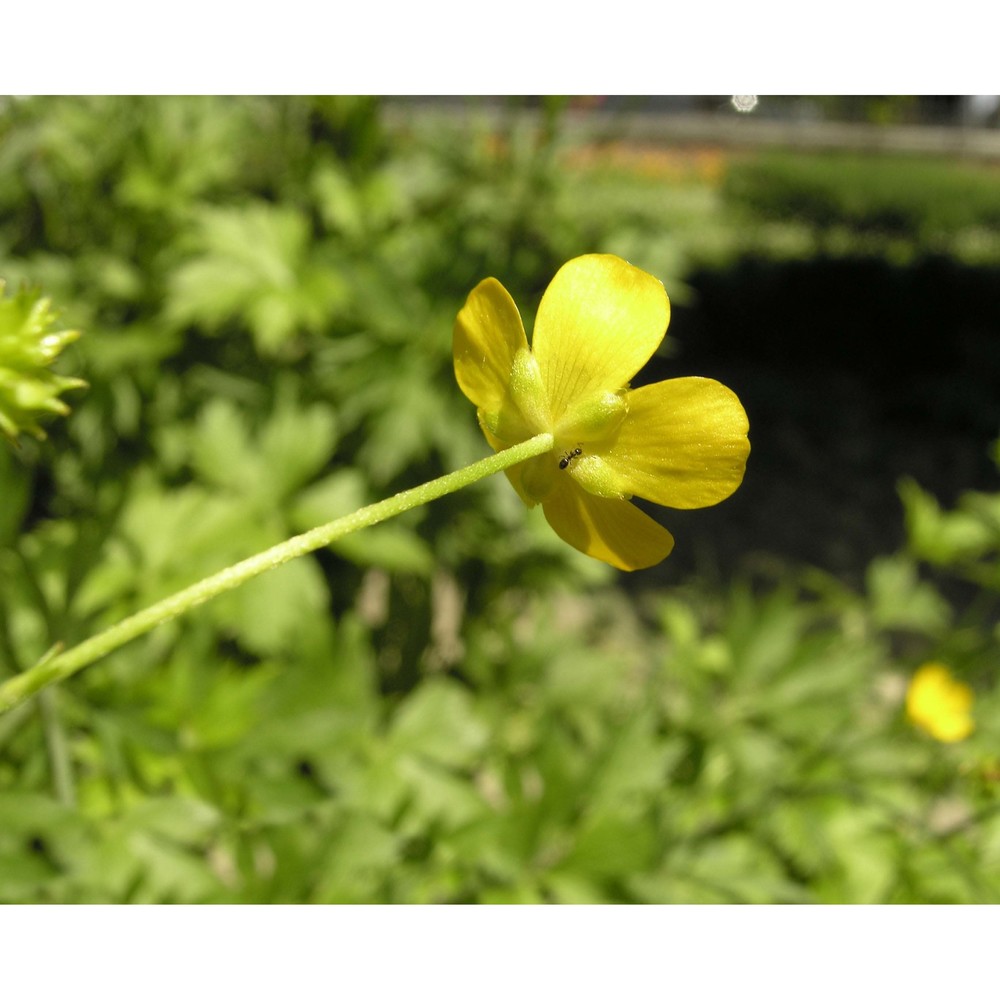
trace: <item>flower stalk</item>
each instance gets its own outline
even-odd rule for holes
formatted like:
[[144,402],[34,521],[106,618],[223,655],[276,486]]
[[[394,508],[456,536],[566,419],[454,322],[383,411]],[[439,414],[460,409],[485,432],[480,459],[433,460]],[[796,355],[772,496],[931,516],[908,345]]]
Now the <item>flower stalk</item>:
[[45,688],[69,677],[132,640],[271,569],[321,548],[351,533],[376,524],[552,450],[555,438],[549,433],[542,433],[461,469],[405,491],[298,535],[220,571],[136,613],[65,651],[52,650],[37,664],[0,685],[0,714],[10,710]]

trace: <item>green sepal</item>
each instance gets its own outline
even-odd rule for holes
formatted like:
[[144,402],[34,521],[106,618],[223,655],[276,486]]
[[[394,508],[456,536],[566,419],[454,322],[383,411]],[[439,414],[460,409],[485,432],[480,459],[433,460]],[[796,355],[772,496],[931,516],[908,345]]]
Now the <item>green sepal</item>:
[[577,484],[591,494],[610,499],[630,499],[632,495],[622,487],[620,479],[613,468],[601,456],[583,454],[573,460],[567,469]]
[[615,393],[606,393],[570,406],[566,411],[555,430],[556,440],[563,441],[582,442],[604,440],[613,435],[624,419],[628,411],[628,406],[625,390]]
[[550,430],[550,419],[548,398],[537,362],[530,350],[522,348],[517,351],[513,361],[507,391],[499,411],[493,412],[479,411],[480,424],[492,434],[505,441],[516,442]]

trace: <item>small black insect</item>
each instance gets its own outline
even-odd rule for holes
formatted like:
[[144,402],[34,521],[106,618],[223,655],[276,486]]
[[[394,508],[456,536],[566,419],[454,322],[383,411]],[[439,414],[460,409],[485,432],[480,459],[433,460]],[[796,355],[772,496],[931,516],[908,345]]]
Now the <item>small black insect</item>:
[[574,458],[582,454],[582,448],[578,446],[573,450],[568,452],[560,459],[559,466],[560,470],[565,470]]

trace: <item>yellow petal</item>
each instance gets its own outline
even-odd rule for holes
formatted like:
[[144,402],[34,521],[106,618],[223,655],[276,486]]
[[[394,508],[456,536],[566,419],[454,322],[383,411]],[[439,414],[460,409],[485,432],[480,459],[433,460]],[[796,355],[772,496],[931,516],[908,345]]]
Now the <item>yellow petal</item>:
[[965,740],[974,730],[974,724],[968,714],[959,714],[939,717],[927,727],[932,736],[942,742],[950,743]]
[[670,313],[668,298],[661,281],[615,256],[594,254],[571,259],[558,271],[543,296],[536,317],[532,343],[550,399],[553,423],[558,423],[574,404],[588,404],[592,398],[622,388],[653,354],[665,335]]
[[474,288],[457,317],[453,334],[453,353],[456,378],[463,393],[478,407],[488,412],[499,412],[510,379],[514,358],[520,348],[527,349],[527,340],[517,307],[506,289],[495,278],[486,278]]
[[586,554],[626,571],[647,568],[662,561],[673,548],[674,540],[668,531],[628,501],[597,497],[587,493],[568,480],[543,501],[543,511],[550,525],[563,540]]
[[742,482],[749,450],[747,415],[734,392],[713,379],[689,377],[668,380],[628,392],[629,411],[610,447],[603,451],[604,460],[614,469],[617,483],[627,492],[666,506],[683,509],[711,506],[731,495]]
[[933,662],[922,665],[911,681],[906,697],[906,712],[911,722],[923,729],[941,742],[956,742],[964,739],[974,731],[975,725],[971,714],[973,695],[971,688],[954,678],[944,665]]

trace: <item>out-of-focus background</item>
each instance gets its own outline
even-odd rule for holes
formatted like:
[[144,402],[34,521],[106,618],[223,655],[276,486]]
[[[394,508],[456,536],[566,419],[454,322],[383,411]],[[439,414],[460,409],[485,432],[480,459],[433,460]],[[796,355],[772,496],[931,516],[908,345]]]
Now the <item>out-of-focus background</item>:
[[[0,902],[1000,902],[1000,625],[1000,97],[629,97],[625,98],[8,98],[0,102],[0,273],[8,292],[38,285],[82,335],[56,366],[90,384],[66,395],[73,413],[0,453],[0,676],[26,669],[58,640],[71,644],[179,587],[296,532],[481,457],[489,451],[451,373],[451,324],[472,286],[492,274],[513,293],[527,325],[557,267],[582,252],[615,252],[663,280],[674,308],[667,340],[636,383],[689,374],[718,377],[742,398],[753,446],[742,489],[710,511],[650,510],[678,539],[673,555],[654,570],[622,575],[567,548],[500,476],[282,568],[119,651],[0,720]],[[943,691],[911,683],[928,662],[947,671]]]

